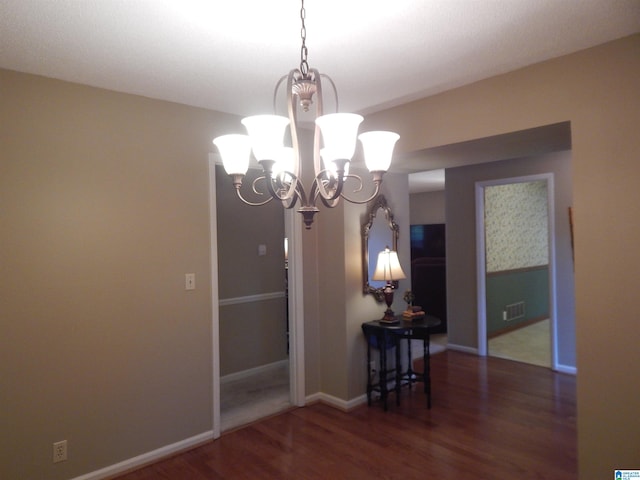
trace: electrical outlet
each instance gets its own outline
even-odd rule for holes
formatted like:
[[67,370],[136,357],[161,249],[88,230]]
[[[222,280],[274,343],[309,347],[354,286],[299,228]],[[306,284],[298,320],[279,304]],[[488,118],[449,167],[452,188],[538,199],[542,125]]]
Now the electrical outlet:
[[375,374],[376,372],[376,365],[375,361],[371,361],[369,364],[369,369],[371,374]]
[[67,443],[66,439],[61,441],[55,442],[53,444],[53,463],[63,462],[67,460]]

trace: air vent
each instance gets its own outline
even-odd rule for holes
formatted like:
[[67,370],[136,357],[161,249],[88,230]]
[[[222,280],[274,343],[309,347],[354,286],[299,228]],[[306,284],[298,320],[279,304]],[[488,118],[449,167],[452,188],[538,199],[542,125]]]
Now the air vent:
[[510,321],[521,318],[525,318],[525,302],[518,302],[513,304],[507,305],[503,313],[503,317],[504,321]]

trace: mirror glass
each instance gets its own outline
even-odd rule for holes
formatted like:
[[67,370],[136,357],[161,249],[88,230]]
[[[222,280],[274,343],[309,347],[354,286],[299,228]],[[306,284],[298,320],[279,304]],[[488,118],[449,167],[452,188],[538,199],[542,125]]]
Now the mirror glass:
[[364,282],[363,291],[366,294],[372,294],[380,302],[384,301],[384,295],[382,291],[385,285],[385,281],[375,281],[371,279],[375,270],[378,254],[388,246],[392,250],[397,251],[397,245],[399,230],[398,226],[394,221],[392,212],[387,204],[386,199],[383,195],[379,195],[372,203],[365,223],[363,226],[363,278]]

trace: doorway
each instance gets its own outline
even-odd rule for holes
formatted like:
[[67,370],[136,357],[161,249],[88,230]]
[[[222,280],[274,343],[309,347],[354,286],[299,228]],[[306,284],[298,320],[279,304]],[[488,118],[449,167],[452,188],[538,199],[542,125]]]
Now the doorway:
[[[212,340],[213,382],[212,395],[213,437],[218,439],[222,431],[235,426],[223,421],[223,383],[237,380],[246,383],[248,374],[274,373],[279,382],[285,384],[285,400],[276,400],[276,404],[265,404],[264,408],[256,410],[261,417],[292,405],[301,406],[305,403],[304,392],[302,305],[301,259],[302,257],[300,235],[303,223],[289,211],[285,211],[281,236],[289,237],[289,268],[285,270],[283,239],[268,247],[266,252],[282,249],[275,257],[283,259],[279,264],[279,270],[273,274],[277,279],[266,290],[254,295],[241,295],[230,297],[223,282],[233,279],[234,283],[247,283],[247,276],[225,274],[220,259],[225,252],[219,252],[220,241],[224,242],[217,224],[231,225],[219,216],[218,205],[225,205],[227,200],[218,198],[218,194],[224,192],[224,188],[216,188],[216,155],[211,154],[209,158],[211,257]],[[252,319],[251,311],[260,313],[267,303],[275,303],[282,313],[271,330],[282,332],[282,338],[278,341],[282,347],[282,358],[269,357],[255,366],[247,365],[236,368],[237,372],[230,372],[221,368],[222,346],[227,347],[230,341],[225,336],[226,326],[221,324],[228,313],[221,315],[221,308],[238,308],[246,310],[248,314],[233,316],[237,319]],[[265,399],[263,395],[254,388],[250,395],[255,399]],[[258,242],[254,254],[261,257],[262,243]],[[285,272],[288,272],[288,296],[285,291]],[[260,349],[269,350],[273,345],[258,344]],[[239,336],[230,342],[241,348]],[[260,230],[260,226],[252,225],[251,229],[254,233]],[[260,337],[260,330],[252,332],[254,339]],[[239,265],[238,271],[253,271]],[[251,355],[263,354],[266,352],[254,352],[249,348]],[[277,214],[283,215],[281,207],[277,205]],[[254,210],[260,213],[261,207],[250,207]],[[222,171],[218,171],[218,178],[226,174]],[[246,423],[248,417],[243,417],[240,423]],[[284,379],[281,374],[283,369],[287,373]],[[288,336],[286,320],[288,310]],[[233,229],[239,226],[234,220]],[[241,202],[234,197],[233,202]]]
[[544,174],[476,183],[478,266],[478,342],[480,355],[496,356],[557,369],[556,336],[554,221],[553,174]]

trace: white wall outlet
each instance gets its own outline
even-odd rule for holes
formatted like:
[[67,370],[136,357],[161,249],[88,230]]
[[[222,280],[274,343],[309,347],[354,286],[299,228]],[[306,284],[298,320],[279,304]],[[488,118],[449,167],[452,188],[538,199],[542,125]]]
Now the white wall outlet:
[[265,256],[267,253],[267,247],[265,244],[262,244],[258,245],[258,255],[261,256]]
[[53,463],[63,462],[67,460],[67,443],[66,439],[61,441],[55,442],[53,444]]
[[188,273],[186,274],[185,275],[185,290],[195,290],[195,273]]

